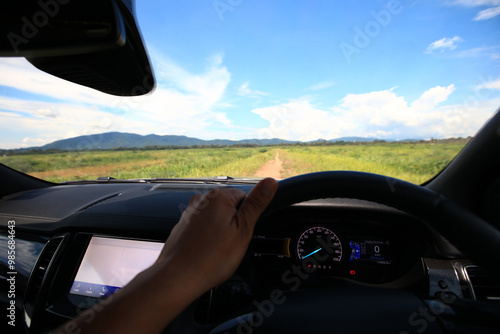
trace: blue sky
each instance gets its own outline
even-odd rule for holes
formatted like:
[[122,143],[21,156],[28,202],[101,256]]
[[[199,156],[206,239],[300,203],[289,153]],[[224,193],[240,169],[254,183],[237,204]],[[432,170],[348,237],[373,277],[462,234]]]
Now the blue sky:
[[440,138],[473,135],[500,105],[500,0],[316,1],[309,2],[230,0],[184,1],[138,0],[137,14],[157,80],[157,87],[153,93],[145,97],[121,98],[106,95],[50,76],[35,69],[22,58],[0,58],[0,148],[39,146],[63,138],[111,131],[184,135],[206,139],[280,138],[294,140],[331,139],[346,136],[374,137],[383,139]]

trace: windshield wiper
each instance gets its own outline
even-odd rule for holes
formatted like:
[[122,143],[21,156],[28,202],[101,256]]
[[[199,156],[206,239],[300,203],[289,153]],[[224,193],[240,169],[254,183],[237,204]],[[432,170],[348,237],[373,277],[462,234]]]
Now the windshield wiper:
[[176,183],[200,183],[205,184],[212,183],[247,184],[253,184],[257,183],[261,179],[257,178],[235,178],[228,176],[217,176],[210,178],[209,177],[205,178],[149,178],[127,179],[117,179],[110,176],[104,177],[99,177],[95,180],[86,180],[64,181],[60,183],[61,185],[74,184],[85,184],[108,183],[165,183],[169,182]]

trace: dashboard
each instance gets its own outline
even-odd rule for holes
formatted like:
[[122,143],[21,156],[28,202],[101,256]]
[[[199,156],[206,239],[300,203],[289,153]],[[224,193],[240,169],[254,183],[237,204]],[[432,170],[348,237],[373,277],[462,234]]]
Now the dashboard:
[[[24,325],[35,333],[38,329],[54,327],[116,292],[138,273],[152,264],[161,250],[164,242],[192,196],[196,193],[230,186],[223,184],[114,184],[62,186],[24,192],[6,197],[0,201],[1,218],[15,223],[15,240],[18,252],[15,267],[18,273],[16,284],[16,306],[18,314],[24,314]],[[198,323],[220,322],[251,307],[253,302],[277,288],[286,291],[298,291],[356,284],[412,290],[426,296],[430,283],[424,258],[442,258],[439,248],[444,246],[433,236],[433,231],[415,217],[384,205],[353,199],[323,199],[296,204],[263,217],[256,226],[247,254],[236,273],[228,281],[208,292],[198,300],[195,313]],[[1,257],[0,262],[2,273],[2,289],[8,289],[9,258]],[[1,253],[6,255],[10,230],[0,230]],[[248,192],[253,185],[230,185]]]

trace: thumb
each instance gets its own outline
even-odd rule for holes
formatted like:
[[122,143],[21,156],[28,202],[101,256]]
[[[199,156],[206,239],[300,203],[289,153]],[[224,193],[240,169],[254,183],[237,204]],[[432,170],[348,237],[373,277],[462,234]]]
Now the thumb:
[[250,192],[246,197],[240,207],[237,213],[238,221],[252,232],[256,222],[261,214],[269,204],[273,198],[278,187],[277,181],[271,178],[267,178],[260,181]]

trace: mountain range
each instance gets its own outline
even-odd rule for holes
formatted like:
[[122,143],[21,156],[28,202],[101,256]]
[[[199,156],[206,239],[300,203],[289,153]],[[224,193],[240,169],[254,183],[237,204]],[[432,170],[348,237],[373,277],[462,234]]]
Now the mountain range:
[[239,145],[260,145],[258,146],[285,144],[322,142],[335,142],[339,141],[354,142],[368,142],[376,140],[376,138],[346,137],[330,140],[325,140],[321,139],[309,142],[291,141],[277,138],[267,139],[252,139],[234,140],[222,139],[206,140],[184,136],[174,135],[163,135],[163,136],[152,134],[146,136],[131,133],[111,132],[106,133],[81,136],[55,141],[40,147],[31,147],[27,149],[36,149],[47,150],[51,149],[66,150],[81,150],[104,149],[129,148],[142,148],[150,146],[193,146],[197,145],[201,146],[218,145],[222,146]]

